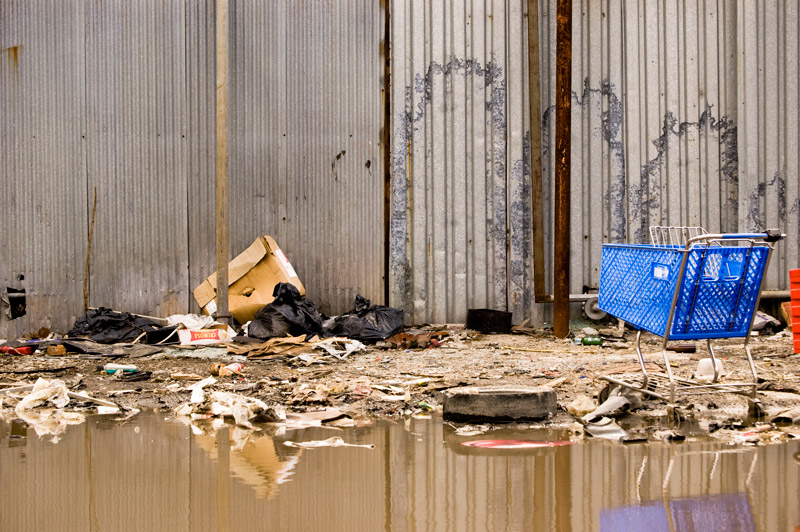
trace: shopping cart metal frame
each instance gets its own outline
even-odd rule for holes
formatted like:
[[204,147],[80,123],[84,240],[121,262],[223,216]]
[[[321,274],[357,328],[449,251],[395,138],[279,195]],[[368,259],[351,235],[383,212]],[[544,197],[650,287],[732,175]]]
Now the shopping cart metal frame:
[[[684,395],[723,392],[733,392],[748,395],[751,399],[756,400],[758,381],[757,372],[749,345],[754,318],[759,305],[765,272],[768,268],[774,243],[786,236],[775,230],[769,230],[763,233],[722,233],[710,234],[700,227],[655,226],[650,228],[651,243],[649,249],[682,254],[665,328],[661,331],[638,326],[635,345],[641,373],[614,376],[608,375],[599,378],[675,404],[678,393]],[[683,294],[682,290],[693,290],[689,317],[694,311],[699,285],[704,277],[704,263],[700,261],[700,271],[695,273],[694,285],[685,285],[687,262],[691,254],[703,248],[702,256],[704,261],[709,248],[724,247],[734,242],[745,243],[744,249],[767,248],[765,262],[759,274],[757,291],[745,331],[743,322],[737,331],[715,331],[697,334],[688,333],[674,334],[673,329],[677,305],[682,295],[685,302],[687,294]],[[671,368],[667,345],[676,336],[684,340],[693,339],[706,340],[714,374],[709,384],[699,384],[695,381],[677,378]],[[744,348],[752,375],[752,382],[720,382],[717,359],[711,340],[715,338],[728,338],[744,336]],[[641,347],[642,328],[662,337],[662,353],[666,374],[650,373],[647,369]],[[751,251],[747,251],[742,268],[739,272],[740,283],[737,298],[741,297],[747,271],[750,266]],[[601,272],[601,309],[615,317],[614,309],[603,307],[603,276]],[[734,312],[738,312],[740,299],[737,299],[733,307]],[[662,387],[668,388],[668,395],[660,392]],[[648,248],[648,246],[630,246],[629,247]],[[731,330],[735,317],[731,317]]]

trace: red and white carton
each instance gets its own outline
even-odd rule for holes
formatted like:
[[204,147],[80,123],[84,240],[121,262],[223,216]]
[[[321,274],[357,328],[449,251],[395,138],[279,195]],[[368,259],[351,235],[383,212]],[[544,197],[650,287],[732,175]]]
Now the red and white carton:
[[224,329],[200,329],[196,330],[188,329],[180,329],[178,333],[181,345],[189,346],[190,345],[215,345],[221,343],[228,342],[231,336],[228,330]]

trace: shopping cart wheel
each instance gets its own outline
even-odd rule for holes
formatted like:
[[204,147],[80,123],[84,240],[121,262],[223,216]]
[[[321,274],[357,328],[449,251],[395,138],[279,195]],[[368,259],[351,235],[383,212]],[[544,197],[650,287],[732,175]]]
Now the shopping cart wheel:
[[600,320],[606,317],[607,313],[599,308],[599,302],[598,297],[594,297],[589,299],[584,302],[583,307],[584,312],[589,319],[596,321]]
[[689,418],[686,411],[682,408],[676,404],[667,404],[667,416],[671,423],[681,423],[686,422]]
[[762,404],[760,400],[756,399],[748,398],[748,416],[753,419],[763,419],[766,414]]
[[604,403],[608,398],[613,388],[612,387],[618,385],[612,385],[611,383],[607,383],[598,393],[597,396],[598,404]]

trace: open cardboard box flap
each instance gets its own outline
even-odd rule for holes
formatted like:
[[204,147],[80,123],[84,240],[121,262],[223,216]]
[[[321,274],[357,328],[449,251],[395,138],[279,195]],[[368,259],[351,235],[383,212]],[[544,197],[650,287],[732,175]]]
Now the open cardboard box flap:
[[[294,269],[274,239],[270,236],[265,235],[254,241],[245,251],[229,262],[228,270],[229,286],[229,312],[241,325],[251,320],[259,309],[273,301],[274,286],[281,282],[290,283],[297,287],[301,295],[305,295],[305,290]],[[216,310],[216,299],[217,276],[216,271],[193,290],[194,296],[205,314],[212,315]]]

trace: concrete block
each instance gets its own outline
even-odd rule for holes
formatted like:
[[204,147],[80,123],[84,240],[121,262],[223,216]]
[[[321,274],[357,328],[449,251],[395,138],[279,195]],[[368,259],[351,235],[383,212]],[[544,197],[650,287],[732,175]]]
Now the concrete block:
[[475,387],[471,386],[451,389],[444,393],[443,414],[446,419],[461,421],[479,420],[498,421],[515,421],[540,420],[548,417],[556,412],[557,406],[556,392],[548,387],[516,386],[491,386]]

